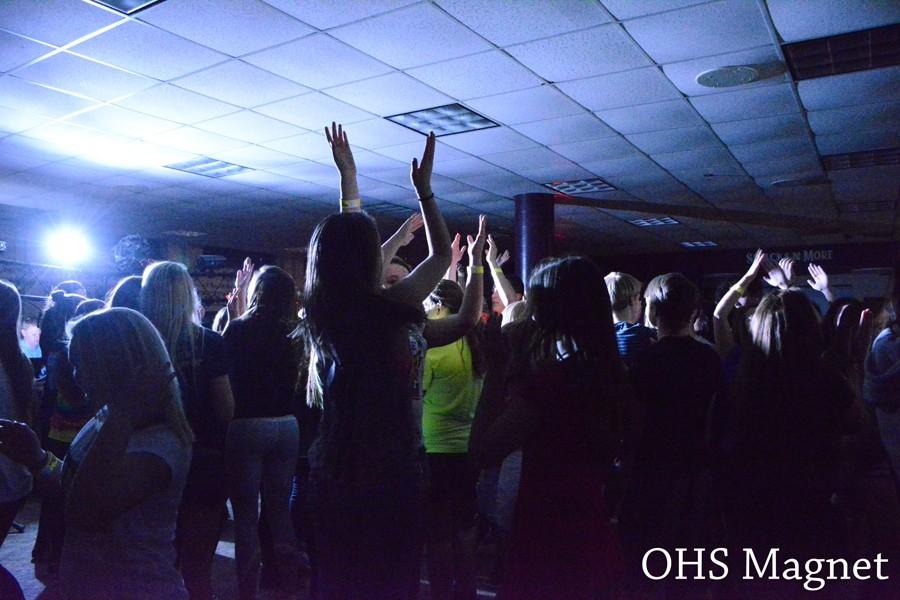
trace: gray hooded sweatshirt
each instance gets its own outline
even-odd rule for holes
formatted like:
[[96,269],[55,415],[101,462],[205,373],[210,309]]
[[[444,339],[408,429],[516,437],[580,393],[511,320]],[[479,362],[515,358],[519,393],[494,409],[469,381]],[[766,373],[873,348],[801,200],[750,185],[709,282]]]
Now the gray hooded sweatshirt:
[[876,409],[878,423],[883,445],[890,459],[895,475],[900,476],[900,334],[889,328],[882,331],[877,337],[865,362],[865,374],[863,394],[865,402]]

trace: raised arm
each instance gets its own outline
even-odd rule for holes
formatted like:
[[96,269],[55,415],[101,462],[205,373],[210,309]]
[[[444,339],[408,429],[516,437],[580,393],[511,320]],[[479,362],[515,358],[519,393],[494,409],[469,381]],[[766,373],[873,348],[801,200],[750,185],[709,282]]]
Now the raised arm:
[[482,256],[487,235],[486,217],[482,214],[479,218],[479,229],[477,237],[473,239],[470,234],[467,238],[470,264],[467,270],[467,280],[462,303],[459,312],[443,319],[427,320],[423,334],[430,347],[442,346],[453,342],[465,335],[478,324],[481,313],[484,294]]
[[341,212],[358,212],[362,210],[355,163],[346,133],[340,124],[332,123],[331,128],[325,127],[326,139],[331,147],[334,161],[340,175],[341,185]]
[[[498,255],[498,247],[492,236],[488,236],[488,248],[486,258],[487,265],[490,271],[494,286],[497,290],[501,301],[505,307],[510,305],[515,299],[515,293],[513,287],[511,286],[502,269],[502,264],[507,261],[501,261]],[[501,256],[509,256],[506,252]]]
[[456,233],[451,243],[451,262],[444,276],[445,279],[458,283],[458,265],[465,253],[466,249],[466,245],[460,246],[461,238],[460,234]]
[[411,167],[411,179],[417,193],[424,222],[429,249],[429,255],[407,277],[383,292],[395,300],[418,306],[431,293],[446,271],[451,259],[450,240],[448,229],[435,200],[431,187],[431,175],[434,161],[435,137],[432,132],[427,139],[424,153],[421,162],[414,158]]
[[383,267],[387,267],[400,249],[413,241],[415,232],[422,227],[424,222],[420,213],[413,213],[398,229],[395,233],[382,244]]
[[756,253],[750,267],[740,280],[728,290],[715,307],[713,318],[715,345],[719,355],[723,358],[730,354],[735,345],[734,336],[728,321],[729,316],[738,300],[745,294],[748,287],[756,278],[767,261],[765,253],[760,249]]
[[822,293],[828,302],[834,302],[834,295],[829,285],[829,278],[826,272],[821,266],[811,263],[808,266],[808,271],[811,278],[807,282],[811,288],[816,290]]

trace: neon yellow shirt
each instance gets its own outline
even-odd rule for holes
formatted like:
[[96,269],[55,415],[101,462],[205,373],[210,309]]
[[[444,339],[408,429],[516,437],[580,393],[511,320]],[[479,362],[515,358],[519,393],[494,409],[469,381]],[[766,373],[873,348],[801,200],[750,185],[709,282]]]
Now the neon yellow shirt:
[[484,381],[474,373],[470,346],[464,338],[451,344],[429,349],[426,354],[423,384],[424,391],[423,406],[423,437],[427,453],[467,453],[470,431]]

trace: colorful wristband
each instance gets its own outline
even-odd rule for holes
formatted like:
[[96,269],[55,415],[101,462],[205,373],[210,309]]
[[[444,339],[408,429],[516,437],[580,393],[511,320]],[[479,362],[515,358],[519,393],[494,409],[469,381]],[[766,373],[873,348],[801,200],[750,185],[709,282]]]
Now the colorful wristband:
[[477,274],[481,275],[484,274],[484,267],[482,266],[469,266],[468,269],[470,273]]
[[44,464],[40,469],[36,469],[34,475],[37,479],[41,479],[52,476],[54,474],[60,469],[62,462],[51,452],[45,450],[46,458]]
[[744,296],[746,292],[746,289],[737,284],[736,284],[732,286],[732,289],[736,291],[740,296]]
[[501,274],[501,275],[505,273],[501,267],[495,267],[491,269],[494,273]]
[[357,209],[361,209],[361,199],[357,198],[355,199],[341,199],[341,206],[342,210]]

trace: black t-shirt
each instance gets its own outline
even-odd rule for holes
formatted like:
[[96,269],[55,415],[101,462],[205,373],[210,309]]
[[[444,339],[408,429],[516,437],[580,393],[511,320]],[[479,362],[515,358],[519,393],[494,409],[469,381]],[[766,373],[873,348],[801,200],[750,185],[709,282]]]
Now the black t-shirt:
[[182,404],[195,436],[195,443],[202,446],[217,447],[221,445],[227,426],[216,418],[211,406],[211,382],[220,377],[228,375],[229,365],[224,340],[218,333],[195,325],[196,330],[193,360],[186,338],[178,347],[177,368]]
[[721,363],[717,354],[709,345],[686,336],[665,337],[642,351],[636,357],[630,372],[641,416],[636,453],[637,468],[661,469],[685,473],[692,473],[709,466],[712,440],[718,435],[713,429],[717,401],[721,401],[724,395],[724,378]]
[[297,399],[294,393],[298,378],[298,343],[291,339],[289,329],[264,315],[247,314],[229,323],[224,335],[226,346],[232,361],[231,380],[235,403],[235,418],[269,418],[298,414]]

